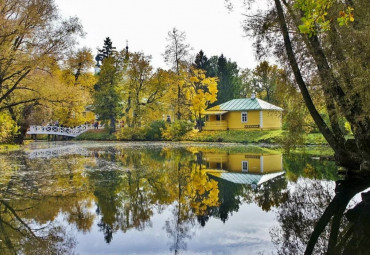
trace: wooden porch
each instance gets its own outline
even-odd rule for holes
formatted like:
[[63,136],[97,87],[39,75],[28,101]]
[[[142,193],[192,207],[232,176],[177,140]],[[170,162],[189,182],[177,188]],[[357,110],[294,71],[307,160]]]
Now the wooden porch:
[[204,126],[203,129],[205,131],[210,131],[223,130],[227,130],[228,128],[228,122],[225,120],[216,120],[214,121],[206,121]]

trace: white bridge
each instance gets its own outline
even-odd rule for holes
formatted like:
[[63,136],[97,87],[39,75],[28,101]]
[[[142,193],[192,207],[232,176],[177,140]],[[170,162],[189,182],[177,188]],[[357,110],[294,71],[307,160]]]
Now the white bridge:
[[73,128],[66,127],[52,126],[39,126],[31,125],[28,131],[27,130],[27,134],[34,135],[40,134],[57,135],[63,136],[76,137],[90,129],[94,129],[94,125],[90,124],[86,124],[88,125],[81,125],[77,127]]

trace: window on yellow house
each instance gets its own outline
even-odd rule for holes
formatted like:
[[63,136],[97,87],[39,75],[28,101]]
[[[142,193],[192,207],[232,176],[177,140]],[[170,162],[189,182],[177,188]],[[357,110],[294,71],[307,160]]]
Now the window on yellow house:
[[242,112],[241,115],[241,121],[242,123],[246,123],[247,121],[247,112]]
[[242,172],[248,172],[248,161],[242,161]]

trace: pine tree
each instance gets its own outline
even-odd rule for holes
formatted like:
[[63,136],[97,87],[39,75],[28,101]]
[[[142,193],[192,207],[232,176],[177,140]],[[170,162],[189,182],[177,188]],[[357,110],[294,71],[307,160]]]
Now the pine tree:
[[94,87],[95,91],[94,96],[94,104],[95,112],[100,117],[97,119],[104,121],[109,121],[110,125],[110,133],[115,132],[115,125],[116,119],[122,114],[121,107],[121,95],[119,85],[118,87],[121,77],[121,70],[120,65],[118,59],[113,55],[115,47],[112,46],[112,43],[108,36],[104,42],[103,50],[99,50],[102,58],[103,63],[101,67],[101,70],[98,75],[98,82]]

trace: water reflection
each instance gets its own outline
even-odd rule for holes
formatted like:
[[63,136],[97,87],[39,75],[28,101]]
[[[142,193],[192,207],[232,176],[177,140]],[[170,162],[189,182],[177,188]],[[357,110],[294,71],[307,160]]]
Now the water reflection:
[[[265,227],[271,229],[272,240],[281,254],[303,254],[315,224],[319,219],[334,196],[334,182],[328,179],[336,178],[334,164],[319,162],[303,155],[291,155],[284,157],[276,151],[252,147],[207,147],[203,145],[157,144],[117,144],[57,144],[48,148],[33,145],[26,150],[0,156],[0,254],[74,254],[130,252],[131,243],[127,240],[124,247],[114,248],[126,237],[140,231],[148,250],[131,250],[132,253],[152,254],[183,253],[199,253],[212,250],[214,245],[200,246],[213,234],[207,231],[217,225],[217,221],[224,223],[217,232],[220,239],[228,239],[235,228],[232,224],[241,224],[253,215],[244,215],[238,223],[232,222],[239,217],[238,212],[257,205],[254,214],[261,229],[268,216],[277,213],[280,226],[274,225]],[[260,234],[253,246],[244,240],[232,245],[225,244],[226,253],[249,251],[272,253],[272,244],[264,241]],[[84,243],[81,236],[76,232],[91,237],[90,244],[104,242],[110,246],[99,246],[99,250],[88,250],[77,243]],[[318,238],[311,238],[316,251],[325,251],[324,247],[329,236],[341,236],[333,230],[333,234]],[[245,240],[251,239],[248,227],[241,232]],[[205,238],[200,234],[205,231]]]

